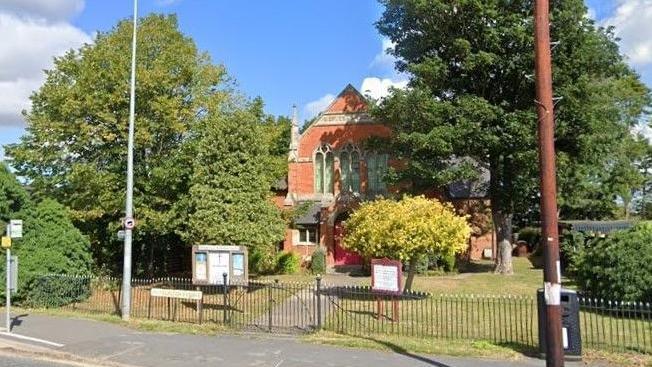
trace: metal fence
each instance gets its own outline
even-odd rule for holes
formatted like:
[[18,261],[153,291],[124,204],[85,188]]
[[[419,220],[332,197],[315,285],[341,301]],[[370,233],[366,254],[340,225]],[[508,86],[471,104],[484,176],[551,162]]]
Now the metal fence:
[[[391,335],[420,338],[484,340],[499,344],[508,344],[532,350],[538,347],[537,306],[535,296],[454,295],[407,292],[399,296],[378,296],[368,287],[337,286],[324,284],[319,281],[304,283],[281,283],[277,281],[251,281],[241,284],[194,286],[190,279],[174,278],[134,279],[132,283],[132,317],[198,323],[214,323],[242,329],[251,329],[269,332],[309,332],[321,329],[354,336]],[[583,347],[613,351],[631,351],[652,354],[652,308],[649,303],[631,303],[606,301],[580,297],[580,322]],[[116,314],[120,312],[121,280],[117,278],[76,277],[51,275],[40,277],[35,283],[25,303],[37,307],[54,307],[77,311]],[[158,297],[152,297],[151,288],[203,291],[201,300]]]

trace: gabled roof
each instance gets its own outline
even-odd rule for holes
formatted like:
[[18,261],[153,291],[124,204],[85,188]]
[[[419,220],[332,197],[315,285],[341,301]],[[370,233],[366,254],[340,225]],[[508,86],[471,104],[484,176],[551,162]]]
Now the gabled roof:
[[353,113],[366,112],[368,107],[368,103],[365,97],[354,87],[349,83],[339,94],[323,113],[324,114],[330,114]]

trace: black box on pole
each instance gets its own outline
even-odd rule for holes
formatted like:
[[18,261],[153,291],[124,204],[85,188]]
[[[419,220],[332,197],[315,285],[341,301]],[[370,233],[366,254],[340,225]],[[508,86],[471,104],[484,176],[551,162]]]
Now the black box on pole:
[[[581,342],[581,335],[579,311],[579,301],[577,293],[572,290],[562,288],[561,295],[562,341],[565,360],[574,361],[581,360],[582,347]],[[538,321],[538,330],[540,354],[545,359],[546,343],[545,331],[546,327],[546,314],[545,310],[546,306],[544,293],[544,289],[537,289]]]

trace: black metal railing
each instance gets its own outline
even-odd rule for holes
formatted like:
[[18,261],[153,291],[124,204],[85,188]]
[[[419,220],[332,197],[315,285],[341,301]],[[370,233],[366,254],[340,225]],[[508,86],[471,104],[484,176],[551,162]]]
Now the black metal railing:
[[[368,287],[339,286],[323,284],[319,278],[315,282],[293,283],[273,281],[251,281],[240,284],[197,286],[186,278],[157,278],[153,279],[132,279],[131,317],[184,322],[221,324],[232,327],[270,332],[309,332],[321,329],[347,335],[362,336],[381,334],[420,338],[481,340],[501,344],[509,344],[532,350],[538,347],[537,304],[534,296],[465,295],[433,294],[418,292],[406,292],[398,296],[378,296]],[[580,297],[580,322],[582,343],[585,348],[613,351],[629,351],[652,354],[652,308],[649,303],[614,302]],[[121,279],[108,277],[80,277],[49,275],[38,278],[24,303],[34,307],[61,308],[75,311],[114,314],[120,314]],[[160,297],[152,297],[151,288],[202,291],[201,300]]]
[[636,302],[621,302],[590,298],[580,298],[580,321],[582,329],[583,344],[587,347],[618,352],[634,352],[652,354],[652,307],[650,303]]

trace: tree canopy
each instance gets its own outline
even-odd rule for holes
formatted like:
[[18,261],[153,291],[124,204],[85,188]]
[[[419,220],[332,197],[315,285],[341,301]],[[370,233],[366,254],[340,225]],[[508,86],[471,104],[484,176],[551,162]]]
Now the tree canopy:
[[[107,265],[115,271],[121,266],[121,253],[116,236],[124,211],[129,99],[129,82],[132,28],[132,20],[123,20],[109,31],[99,33],[93,42],[55,59],[53,69],[46,71],[46,81],[32,96],[32,109],[26,113],[27,131],[18,144],[8,145],[6,151],[19,175],[27,180],[37,198],[54,197],[69,209],[76,225],[91,238],[94,257],[99,265]],[[137,274],[179,270],[186,244],[182,238],[191,198],[190,188],[196,156],[202,129],[208,126],[203,120],[221,121],[221,114],[231,114],[249,103],[235,89],[223,66],[213,64],[207,54],[198,50],[193,40],[181,33],[175,16],[152,14],[140,19],[138,28],[134,168],[134,213],[138,224],[134,236],[134,269]],[[266,126],[256,130],[268,144],[282,145],[289,125],[286,120],[266,116],[255,121]],[[280,177],[284,171],[279,159],[269,161]]]
[[225,245],[245,245],[260,252],[269,253],[274,249],[274,245],[285,237],[285,223],[280,212],[272,202],[270,189],[278,179],[279,169],[277,159],[270,153],[275,147],[272,141],[260,138],[268,127],[262,123],[267,118],[262,111],[262,103],[258,100],[246,108],[223,114],[211,114],[203,123],[194,161],[190,192],[189,224],[186,230],[187,237],[196,243],[207,243]]
[[[489,192],[492,202],[492,213],[499,242],[511,237],[513,219],[538,217],[537,121],[535,107],[534,78],[533,1],[453,0],[381,0],[386,9],[377,24],[380,33],[396,44],[392,52],[397,58],[396,68],[410,76],[409,88],[396,90],[375,109],[374,114],[396,130],[390,146],[408,163],[405,169],[393,175],[396,179],[410,181],[414,189],[441,187],[460,179],[471,179],[478,174],[471,164],[459,164],[455,158],[466,157],[490,172]],[[562,216],[599,216],[605,213],[592,213],[593,207],[613,198],[604,191],[605,173],[620,167],[610,159],[635,138],[629,131],[644,115],[650,103],[649,91],[620,55],[612,30],[597,27],[588,16],[582,0],[552,0],[551,29],[553,42],[553,79],[556,102],[556,140],[560,211]]]

